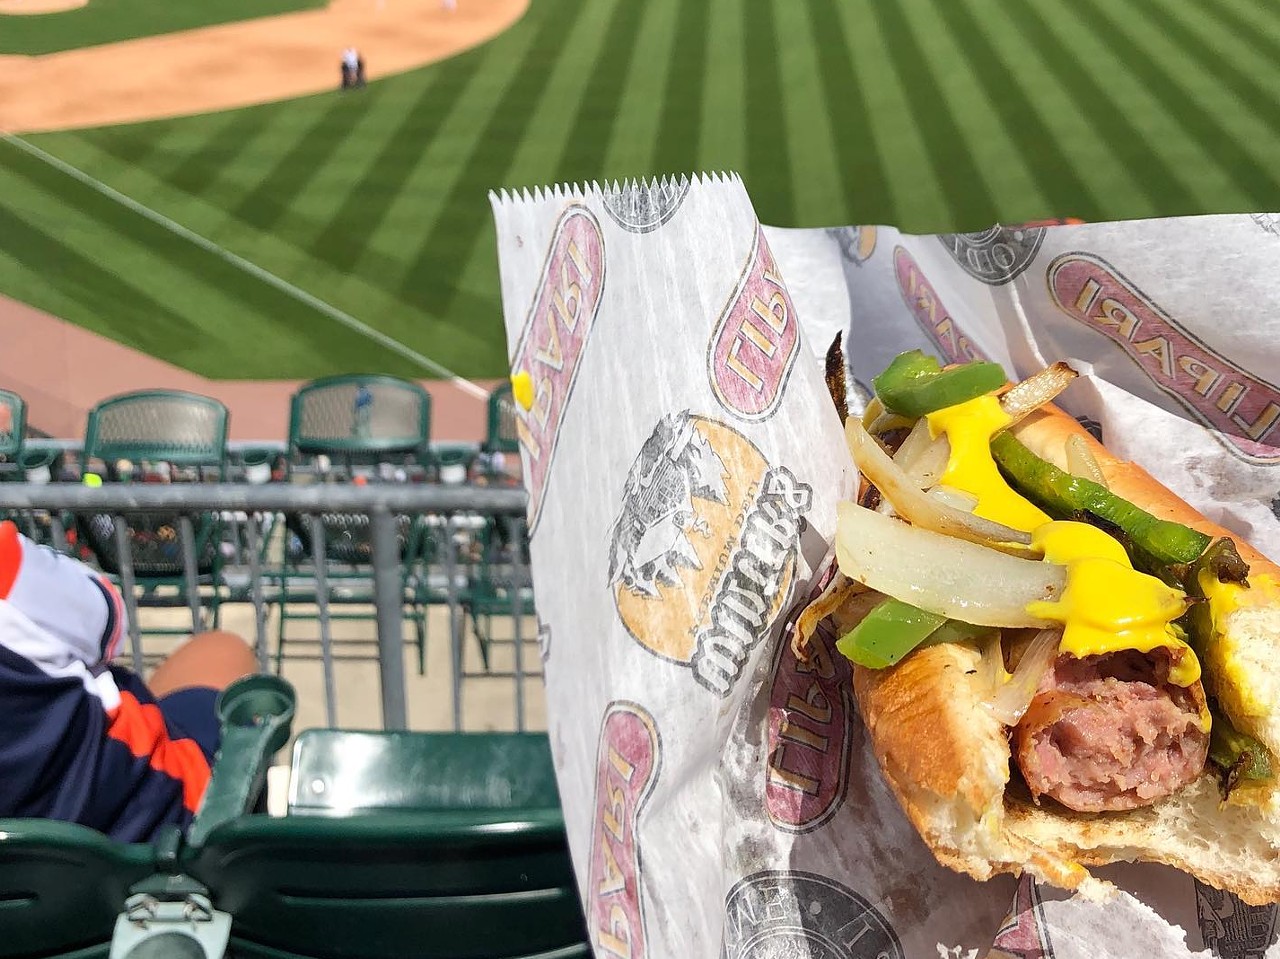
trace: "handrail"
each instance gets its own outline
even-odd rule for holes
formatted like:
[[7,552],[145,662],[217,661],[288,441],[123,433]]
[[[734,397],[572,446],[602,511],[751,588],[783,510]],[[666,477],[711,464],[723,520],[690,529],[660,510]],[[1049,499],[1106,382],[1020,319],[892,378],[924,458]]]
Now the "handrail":
[[258,485],[221,483],[113,484],[91,487],[75,484],[46,484],[13,483],[0,485],[0,509],[112,513],[156,510],[320,513],[329,512],[453,513],[474,511],[508,516],[524,514],[528,495],[523,489],[456,485],[375,483],[360,485],[318,483],[302,484],[273,483]]
[[[514,543],[529,500],[526,491],[520,487],[371,482],[364,485],[315,481],[299,483],[108,483],[95,487],[74,483],[0,483],[0,511],[50,515],[55,548],[67,549],[62,516],[73,514],[110,515],[113,523],[120,582],[128,613],[130,645],[136,670],[142,668],[142,651],[135,592],[136,580],[127,539],[130,515],[161,512],[179,515],[178,538],[194,625],[201,623],[193,517],[198,513],[239,516],[249,535],[248,555],[259,655],[265,657],[265,628],[260,527],[265,517],[281,514],[311,516],[313,560],[322,637],[327,643],[329,598],[325,579],[326,553],[323,514],[363,514],[369,519],[373,589],[384,728],[397,731],[408,728],[402,630],[403,585],[396,516],[439,516],[447,529],[477,515],[501,518]],[[461,724],[461,633],[462,599],[456,586],[460,565],[452,535],[444,536],[444,565],[454,666],[454,726]],[[512,589],[511,601],[515,627],[518,722],[523,724],[523,668],[520,661],[521,590]],[[337,704],[327,644],[324,653],[327,716],[333,724]]]

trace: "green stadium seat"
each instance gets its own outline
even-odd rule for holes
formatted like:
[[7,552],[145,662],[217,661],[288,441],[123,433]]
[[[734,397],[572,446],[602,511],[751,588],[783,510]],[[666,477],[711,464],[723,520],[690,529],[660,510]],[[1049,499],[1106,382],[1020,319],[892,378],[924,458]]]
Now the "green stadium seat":
[[58,956],[68,959],[105,959],[115,922],[132,886],[151,875],[156,869],[154,849],[151,845],[115,843],[99,832],[75,824],[42,820],[0,819],[0,959],[29,959]]
[[[181,875],[180,838],[175,827],[151,844],[121,844],[94,830],[71,823],[33,819],[0,819],[0,959],[107,959],[118,917],[132,896],[144,891],[182,902],[189,891],[203,896],[208,891]],[[224,693],[219,705],[224,740],[203,805],[188,834],[188,843],[198,844],[205,833],[238,818],[256,805],[271,755],[289,739],[294,706],[293,687],[278,677],[256,676],[239,681]],[[182,952],[153,954],[181,956]]]
[[[385,375],[341,375],[317,379],[302,386],[291,399],[289,439],[289,471],[298,463],[324,457],[343,469],[349,481],[355,466],[430,465],[431,396],[416,383]],[[330,606],[367,606],[373,604],[372,539],[368,516],[327,512],[320,517],[325,536],[326,601]],[[276,667],[279,671],[290,639],[286,628],[289,620],[319,621],[319,615],[309,611],[320,597],[314,584],[313,533],[309,518],[290,514],[285,518],[286,538],[278,572],[280,616],[278,626]],[[427,616],[424,604],[432,600],[420,562],[429,532],[421,517],[396,516],[397,537],[402,561],[402,590],[415,631],[419,672],[424,674]],[[328,619],[374,620],[371,612],[329,611]]]
[[241,959],[499,959],[519,957],[566,959],[591,955],[572,869],[547,737],[536,734],[374,733],[308,729],[295,743],[289,816],[282,818],[245,817],[218,827],[187,862],[190,873],[215,892],[217,907],[233,915],[232,950]]
[[350,815],[361,810],[450,812],[559,809],[560,803],[548,738],[544,733],[389,733],[316,729],[303,731],[295,742],[289,815]]
[[486,453],[499,452],[510,454],[519,453],[519,445],[516,414],[513,396],[513,386],[509,381],[491,391],[488,401],[487,436],[482,448]]
[[[192,481],[219,480],[226,476],[227,408],[217,399],[178,390],[143,390],[115,396],[98,403],[89,413],[83,452],[85,472],[102,469],[105,482],[129,482],[145,463],[166,467],[175,481],[184,477]],[[127,538],[134,580],[141,596],[126,596],[126,601],[146,606],[172,606],[192,608],[192,630],[170,628],[145,630],[155,635],[179,635],[218,625],[223,591],[221,541],[223,526],[217,514],[203,513],[191,517],[196,581],[190,582],[179,536],[183,517],[175,512],[129,514]],[[77,516],[78,538],[91,550],[99,566],[121,584],[122,570],[117,552],[113,517],[103,514]],[[202,622],[206,598],[211,622]],[[201,586],[209,588],[209,596],[201,597]],[[176,596],[162,591],[176,587]]]
[[0,462],[15,463],[20,455],[24,442],[26,422],[26,405],[22,397],[12,391],[0,390]]
[[574,884],[563,823],[558,809],[518,813],[396,812],[348,817],[245,817],[217,829],[185,868],[215,893],[215,907],[233,915],[231,950],[238,959],[445,959],[589,957],[585,924]]

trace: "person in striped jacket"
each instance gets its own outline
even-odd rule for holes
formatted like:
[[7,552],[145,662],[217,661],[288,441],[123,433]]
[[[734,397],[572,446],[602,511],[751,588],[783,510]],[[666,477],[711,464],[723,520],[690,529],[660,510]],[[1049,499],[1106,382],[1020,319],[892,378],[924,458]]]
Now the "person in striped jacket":
[[80,823],[124,842],[145,842],[170,823],[185,830],[200,806],[220,740],[215,704],[218,693],[236,679],[256,671],[254,653],[240,637],[221,631],[192,636],[154,670],[148,681],[113,662],[128,630],[123,598],[104,576],[74,559],[33,543],[8,521],[0,522],[0,817],[44,818]]

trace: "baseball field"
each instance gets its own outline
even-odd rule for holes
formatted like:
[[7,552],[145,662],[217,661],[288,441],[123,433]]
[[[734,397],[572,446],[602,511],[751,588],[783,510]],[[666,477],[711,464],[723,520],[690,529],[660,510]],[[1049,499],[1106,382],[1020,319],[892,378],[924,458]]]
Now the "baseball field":
[[[961,231],[1053,215],[1096,220],[1280,208],[1280,20],[1280,9],[1254,0],[1075,0],[646,0],[531,0],[417,69],[377,33],[358,34],[372,83],[364,90],[337,91],[339,33],[301,61],[231,47],[209,67],[209,85],[242,75],[248,87],[225,101],[183,100],[180,87],[206,83],[189,71],[145,73],[161,47],[132,47],[127,62],[150,77],[143,94],[79,90],[61,73],[42,78],[37,58],[1,57],[0,130],[0,293],[195,373],[219,379],[296,379],[359,368],[424,378],[445,368],[472,379],[501,377],[506,365],[488,189],[707,170],[741,172],[763,222],[783,227],[882,222],[918,232]],[[155,33],[150,0],[92,0],[81,10],[27,17],[0,14],[0,52],[50,54],[60,34],[98,43]],[[424,38],[452,29],[450,18],[480,17],[495,0],[461,0],[451,13],[435,0],[337,0],[363,26],[413,5],[431,10]],[[154,121],[84,127],[103,118],[147,116],[138,96],[160,97]],[[89,17],[97,7],[114,34],[92,25],[58,33],[58,18]],[[290,95],[307,71],[323,71],[317,94]],[[288,33],[288,16],[318,16],[314,10],[254,23]],[[261,105],[182,116],[217,103],[252,103]],[[276,13],[308,4],[275,0]]]

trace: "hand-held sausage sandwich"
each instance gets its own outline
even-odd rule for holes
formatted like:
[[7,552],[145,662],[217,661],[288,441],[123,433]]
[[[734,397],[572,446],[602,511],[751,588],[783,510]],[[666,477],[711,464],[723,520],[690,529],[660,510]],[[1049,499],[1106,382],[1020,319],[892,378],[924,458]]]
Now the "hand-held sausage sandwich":
[[[839,574],[800,617],[792,641],[801,658],[816,625],[830,616],[840,636],[837,648],[854,663],[855,693],[881,768],[909,818],[941,863],[980,879],[1025,870],[1059,887],[1097,889],[1085,867],[1130,859],[1168,863],[1255,904],[1280,901],[1280,797],[1271,761],[1280,750],[1280,570],[1247,544],[1204,518],[1136,465],[1118,460],[1051,401],[1076,375],[1061,363],[1010,387],[995,364],[975,363],[944,369],[921,352],[902,353],[875,382],[876,393],[862,419],[847,416],[841,391],[832,389],[861,478],[858,501],[839,504],[836,545]],[[829,384],[843,365],[838,339],[829,358]]]

